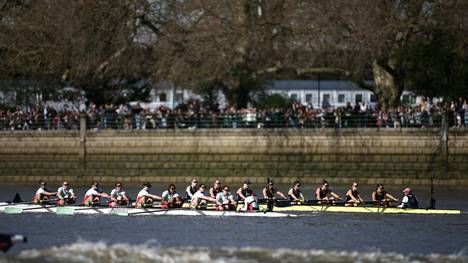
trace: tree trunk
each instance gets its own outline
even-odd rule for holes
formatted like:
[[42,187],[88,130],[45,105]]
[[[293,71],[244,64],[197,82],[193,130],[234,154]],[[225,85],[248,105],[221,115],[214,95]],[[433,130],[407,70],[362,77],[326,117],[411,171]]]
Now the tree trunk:
[[388,109],[388,107],[395,106],[399,104],[401,95],[404,89],[404,81],[402,75],[397,73],[395,70],[388,66],[378,62],[374,61],[372,65],[373,75],[374,75],[375,87],[374,91],[379,99],[379,104],[382,109]]

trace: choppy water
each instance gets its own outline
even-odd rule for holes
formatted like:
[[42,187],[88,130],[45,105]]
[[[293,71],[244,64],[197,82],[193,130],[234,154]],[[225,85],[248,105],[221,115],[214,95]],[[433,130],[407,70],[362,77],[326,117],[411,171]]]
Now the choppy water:
[[198,247],[167,248],[153,245],[149,242],[145,244],[135,245],[120,243],[109,245],[103,242],[94,243],[94,242],[79,241],[74,243],[58,247],[54,246],[48,249],[23,251],[18,257],[0,257],[0,262],[45,262],[56,263],[69,262],[75,263],[104,262],[120,262],[124,263],[131,262],[234,262],[243,262],[247,263],[264,262],[276,263],[283,262],[290,263],[305,262],[331,262],[335,263],[356,262],[437,262],[451,263],[468,262],[468,258],[463,254],[445,255],[432,254],[424,255],[406,255],[398,253],[383,253],[379,251],[356,252],[313,250],[281,249],[273,249],[253,247],[245,248],[232,248],[222,247],[218,248]]
[[[0,257],[0,262],[61,262],[65,261],[76,262],[274,262],[468,262],[468,214],[456,215],[391,215],[319,213],[299,218],[288,218],[200,217],[176,216],[154,217],[72,216],[59,216],[52,214],[42,214],[0,215],[0,233],[18,233],[28,236],[29,243],[16,245],[9,253],[9,257]],[[466,189],[445,189],[438,192],[438,207],[443,208],[457,208],[467,211]],[[11,188],[0,187],[0,198],[5,201],[15,193]],[[23,197],[34,190],[30,187],[18,188]],[[419,194],[423,200],[427,194],[420,188]],[[138,188],[130,188],[130,194],[136,192]]]

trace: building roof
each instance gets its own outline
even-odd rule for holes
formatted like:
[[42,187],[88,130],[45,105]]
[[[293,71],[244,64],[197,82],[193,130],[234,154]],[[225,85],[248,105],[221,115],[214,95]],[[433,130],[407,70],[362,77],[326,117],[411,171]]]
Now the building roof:
[[[271,81],[267,81],[264,86],[267,90],[292,91],[304,90],[309,91],[317,91],[318,89],[319,81],[315,80],[273,80]],[[344,80],[320,80],[320,90],[323,91],[370,91],[360,87],[355,83],[350,81]]]

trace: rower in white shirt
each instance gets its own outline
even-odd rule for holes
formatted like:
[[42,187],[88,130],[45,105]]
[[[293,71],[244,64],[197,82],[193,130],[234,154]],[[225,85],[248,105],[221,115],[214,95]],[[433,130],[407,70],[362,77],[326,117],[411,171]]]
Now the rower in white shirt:
[[216,210],[221,210],[219,211],[226,210],[235,211],[237,206],[237,202],[235,200],[233,196],[229,191],[229,186],[225,185],[224,185],[221,192],[217,193],[216,198],[218,204],[216,206]]
[[120,182],[116,182],[115,184],[115,188],[111,191],[110,195],[110,199],[109,206],[113,207],[124,206],[129,205],[130,201],[130,199],[126,194],[124,190],[123,192],[122,183]]
[[101,198],[110,198],[110,195],[102,191],[98,182],[97,181],[93,181],[91,185],[91,187],[86,193],[83,199],[82,204],[88,206],[99,205],[101,201]]
[[204,184],[200,184],[199,187],[198,191],[194,194],[193,193],[192,199],[190,203],[189,208],[197,208],[201,206],[206,206],[208,202],[211,202],[216,203],[219,205],[220,205],[215,198],[210,197],[206,192],[206,185]]
[[140,208],[145,207],[152,206],[156,200],[162,200],[162,197],[157,195],[151,194],[149,193],[149,189],[153,186],[148,182],[146,182],[142,184],[142,190],[138,193],[137,198],[135,205],[136,208]]
[[56,203],[59,206],[61,206],[69,204],[75,204],[76,200],[76,196],[73,189],[70,187],[68,181],[64,181],[62,184],[62,186],[58,188],[57,193],[57,197],[58,199]]
[[43,180],[39,180],[38,183],[39,183],[39,187],[35,194],[33,198],[33,202],[37,204],[47,204],[50,202],[50,198],[51,196],[55,196],[58,193],[56,192],[50,192],[47,188],[47,183]]

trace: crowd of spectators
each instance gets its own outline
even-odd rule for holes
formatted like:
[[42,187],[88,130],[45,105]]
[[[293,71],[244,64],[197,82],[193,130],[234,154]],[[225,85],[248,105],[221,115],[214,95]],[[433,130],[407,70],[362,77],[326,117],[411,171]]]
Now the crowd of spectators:
[[98,106],[91,102],[87,106],[83,111],[63,109],[59,111],[49,106],[23,108],[19,107],[14,109],[0,108],[0,130],[73,130],[79,128],[80,118],[81,113],[87,113],[87,128],[96,130],[107,129],[140,130],[151,129],[240,128],[394,128],[427,127],[440,127],[445,111],[450,126],[461,128],[468,124],[468,101],[461,99],[447,103],[441,102],[434,104],[426,100],[417,105],[392,108],[385,111],[368,107],[364,102],[353,106],[349,104],[345,107],[321,109],[315,109],[309,105],[303,105],[294,102],[291,107],[286,109],[273,108],[267,109],[246,108],[242,109],[229,108],[223,109],[203,105],[198,101],[192,101],[175,109],[162,106],[152,109],[140,106],[140,104],[125,104],[115,105],[110,103]]

